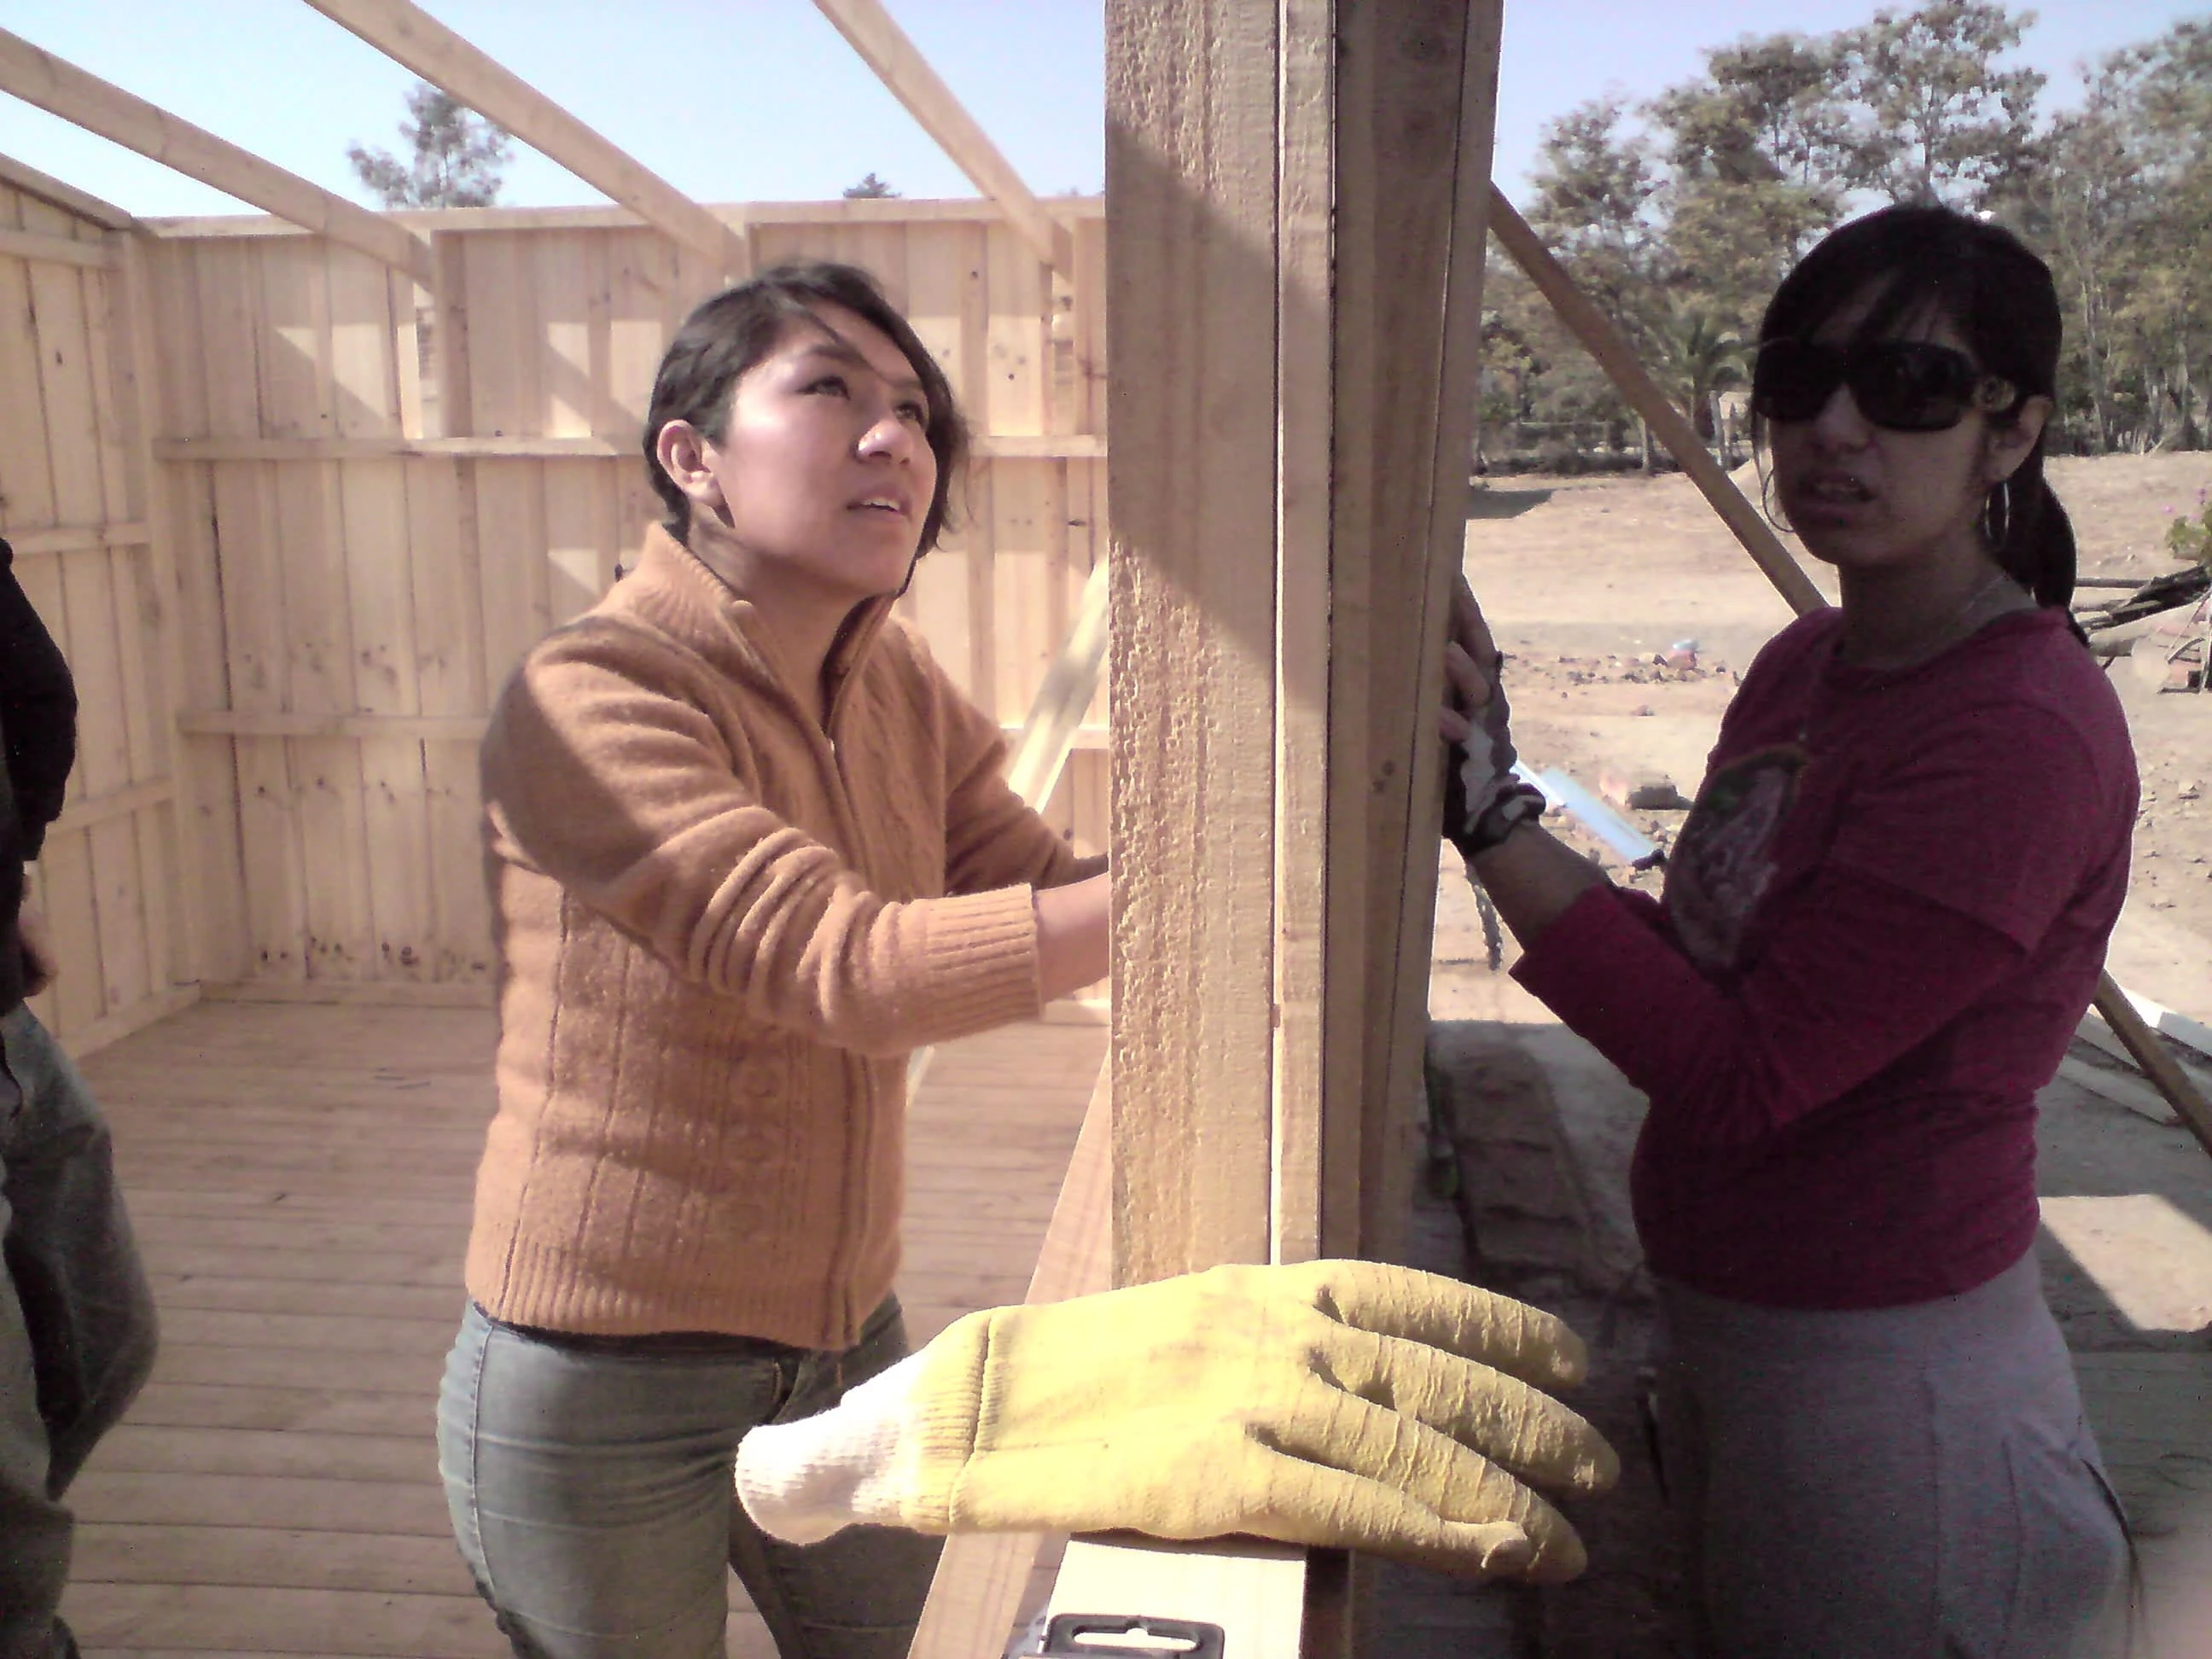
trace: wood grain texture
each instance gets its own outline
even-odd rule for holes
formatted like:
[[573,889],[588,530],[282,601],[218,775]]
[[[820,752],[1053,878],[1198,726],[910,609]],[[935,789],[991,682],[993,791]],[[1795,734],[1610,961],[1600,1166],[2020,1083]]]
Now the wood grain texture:
[[[961,1534],[947,1539],[908,1659],[963,1659],[1003,1651],[1048,1539],[1038,1534]],[[1108,1289],[1111,1282],[1111,1096],[1108,1075],[1100,1072],[1024,1298],[1031,1304],[1068,1299]]]
[[1221,1261],[1265,1261],[1268,1253],[1273,933],[1276,17],[1273,7],[1219,0],[1108,4],[1109,325],[1115,370],[1109,397],[1115,527],[1110,580],[1115,708],[1111,830],[1115,886],[1114,1010],[1116,1282],[1145,1281]]
[[406,0],[308,0],[325,15],[550,158],[659,229],[714,259],[734,279],[750,273],[743,240],[724,222],[457,33]]
[[998,204],[1028,246],[1031,258],[1065,273],[1073,272],[1073,241],[1066,227],[1047,212],[1008,161],[878,0],[816,0],[818,8],[918,123],[983,194]]
[[428,248],[414,234],[68,64],[8,31],[0,30],[0,88],[63,118],[302,227],[347,244],[427,283],[428,280]]
[[[483,1126],[490,1109],[493,1022],[489,1012],[206,1003],[102,1050],[84,1068],[112,1125],[120,1171],[162,1316],[164,1343],[153,1379],[71,1492],[82,1525],[65,1611],[88,1651],[483,1656],[507,1651],[453,1550],[433,1441],[435,1390],[464,1296],[459,1275]],[[918,1341],[971,1309],[1015,1300],[1047,1230],[1053,1187],[1094,1097],[1105,1042],[1099,1028],[1034,1026],[951,1046],[910,1112],[907,1257],[899,1287]],[[1043,1255],[1074,1286],[1102,1278],[1103,1151],[1095,1135],[1074,1167],[1090,1170],[1091,1204],[1066,1202]],[[734,1590],[729,1650],[744,1659],[770,1659],[765,1630]]]

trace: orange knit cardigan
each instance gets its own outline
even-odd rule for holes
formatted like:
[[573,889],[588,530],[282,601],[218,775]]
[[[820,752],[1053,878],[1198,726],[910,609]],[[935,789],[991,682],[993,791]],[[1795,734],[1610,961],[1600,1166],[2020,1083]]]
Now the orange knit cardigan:
[[815,1349],[847,1346],[894,1282],[902,1198],[906,1054],[1040,1012],[1032,890],[1091,872],[1001,781],[1004,741],[882,600],[858,613],[830,658],[828,729],[782,670],[759,617],[670,536],[654,530],[638,567],[587,614],[535,647],[501,693],[482,749],[488,872],[501,957],[497,1105],[479,1173],[465,1280],[488,1313],[511,1322],[579,1334],[731,1332]]

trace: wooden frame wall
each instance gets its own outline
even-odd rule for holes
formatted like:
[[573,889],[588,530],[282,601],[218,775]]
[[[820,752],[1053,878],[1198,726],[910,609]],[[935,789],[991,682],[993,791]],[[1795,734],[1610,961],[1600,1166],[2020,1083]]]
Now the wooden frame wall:
[[[239,995],[482,1002],[493,971],[478,853],[475,743],[500,682],[530,642],[598,599],[659,511],[635,448],[654,366],[682,316],[721,283],[720,262],[612,210],[428,216],[436,295],[345,246],[256,221],[155,222],[145,259],[163,353],[154,453],[171,498],[185,633],[194,641],[179,717],[204,832],[194,858],[206,921],[197,976]],[[1077,612],[1084,582],[1104,549],[1103,336],[1096,284],[1078,283],[1063,308],[1040,261],[990,205],[891,202],[746,209],[732,214],[750,264],[830,256],[870,268],[945,364],[980,438],[957,530],[922,565],[902,607],[970,696],[1011,727],[1019,721]],[[1086,848],[1104,845],[1103,696],[1048,814]],[[1081,269],[1103,269],[1103,220],[1098,203],[1054,203]]]
[[13,162],[0,161],[0,532],[13,545],[17,578],[71,665],[79,692],[78,753],[63,816],[50,828],[29,896],[47,915],[66,971],[32,1005],[42,1020],[81,1053],[176,1010],[190,1000],[190,919],[179,900],[180,824],[172,728],[175,619],[166,604],[167,550],[150,501],[139,372],[146,349],[143,321],[134,317],[130,216]]

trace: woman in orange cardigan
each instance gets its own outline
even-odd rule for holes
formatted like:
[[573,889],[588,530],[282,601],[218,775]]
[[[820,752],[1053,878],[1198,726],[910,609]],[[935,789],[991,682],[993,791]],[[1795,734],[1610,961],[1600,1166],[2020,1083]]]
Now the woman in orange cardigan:
[[942,527],[964,433],[943,371],[866,276],[847,266],[783,266],[709,300],[685,323],[659,368],[644,438],[649,474],[668,511],[634,569],[595,608],[532,650],[500,696],[483,749],[488,863],[501,962],[497,1106],[481,1169],[465,1278],[471,1299],[441,1398],[441,1462],[461,1549],[519,1654],[693,1657],[722,1651],[726,1564],[738,1571],[787,1659],[896,1659],[905,1652],[938,1549],[934,1540],[867,1527],[805,1547],[768,1538],[732,1503],[732,1457],[748,1428],[820,1412],[907,1352],[896,1298],[907,1054],[1020,1018],[1105,973],[1109,883],[1006,787],[998,726],[967,702],[890,608]]

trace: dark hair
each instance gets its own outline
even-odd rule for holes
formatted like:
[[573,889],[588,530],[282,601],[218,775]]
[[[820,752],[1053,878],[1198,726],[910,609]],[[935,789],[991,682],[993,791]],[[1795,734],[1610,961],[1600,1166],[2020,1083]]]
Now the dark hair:
[[734,387],[743,375],[774,352],[794,322],[819,319],[817,307],[841,306],[876,326],[902,350],[921,382],[927,410],[925,436],[938,464],[935,489],[918,544],[917,556],[933,549],[946,522],[950,492],[968,451],[968,433],[944,369],[867,272],[854,266],[826,261],[799,261],[778,265],[705,301],[690,313],[665,351],[655,377],[641,442],[650,482],[667,508],[663,523],[679,543],[686,538],[691,501],[661,465],[656,449],[660,431],[671,421],[684,420],[717,443],[725,435]]
[[[1980,368],[2017,389],[2014,404],[1990,417],[1999,424],[2014,419],[2029,396],[2054,398],[2063,324],[2055,284],[2048,266],[2010,231],[1943,206],[1911,204],[1889,207],[1845,224],[1813,248],[1781,283],[1762,319],[1759,340],[1808,339],[1830,317],[1873,288],[1876,296],[1849,344],[1884,337],[1901,322],[1933,310],[1955,328]],[[2069,521],[2044,476],[2049,422],[2011,478],[1992,489],[1984,507],[1983,526],[2000,566],[2045,606],[2069,606],[2075,581],[2075,544]]]

